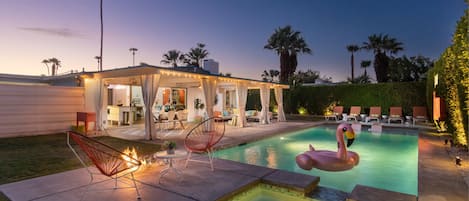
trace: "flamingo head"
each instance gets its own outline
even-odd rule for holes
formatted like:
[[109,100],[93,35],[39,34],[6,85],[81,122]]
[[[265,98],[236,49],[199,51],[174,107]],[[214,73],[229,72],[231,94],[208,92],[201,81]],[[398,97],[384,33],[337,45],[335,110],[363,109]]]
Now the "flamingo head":
[[342,132],[342,133],[347,139],[347,147],[350,147],[353,143],[355,139],[355,134],[350,124],[344,123],[343,123],[338,126],[338,131]]

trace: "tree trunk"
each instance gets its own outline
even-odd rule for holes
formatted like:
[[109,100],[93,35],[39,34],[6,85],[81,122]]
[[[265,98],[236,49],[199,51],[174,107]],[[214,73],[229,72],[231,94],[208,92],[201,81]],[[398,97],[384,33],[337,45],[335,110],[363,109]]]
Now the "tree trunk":
[[292,53],[289,57],[288,74],[288,75],[287,79],[293,75],[296,70],[298,62],[297,61],[297,55],[296,53]]
[[354,78],[354,56],[352,51],[351,60],[351,79],[353,82]]
[[289,56],[288,52],[284,53],[281,53],[280,56],[280,82],[283,83],[288,83],[288,64]]
[[376,78],[377,82],[387,82],[388,80],[388,70],[389,62],[387,56],[383,53],[379,52],[375,55],[374,66],[375,72],[376,74]]

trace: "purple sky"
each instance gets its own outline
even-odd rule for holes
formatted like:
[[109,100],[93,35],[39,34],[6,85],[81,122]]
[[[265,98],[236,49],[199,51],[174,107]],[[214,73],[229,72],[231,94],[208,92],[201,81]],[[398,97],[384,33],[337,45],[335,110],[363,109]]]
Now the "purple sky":
[[[186,52],[198,42],[205,43],[209,53],[209,57],[219,62],[221,72],[231,72],[233,76],[260,79],[260,75],[264,69],[279,69],[279,57],[273,52],[262,48],[275,28],[291,25],[296,30],[300,31],[313,51],[313,55],[300,55],[298,69],[302,70],[313,69],[337,81],[345,80],[350,74],[350,55],[344,47],[349,44],[362,44],[370,34],[381,33],[388,34],[404,43],[405,50],[401,54],[412,56],[419,54],[435,59],[450,45],[456,23],[467,6],[463,0],[405,0],[387,1],[365,0],[330,0],[326,1],[312,0],[283,1],[279,0],[174,0],[170,1],[148,0],[104,0],[104,69],[132,66],[132,58],[128,49],[134,47],[140,49],[136,54],[136,63],[144,62],[154,65],[165,66],[159,63],[164,53],[171,49],[177,49]],[[40,62],[45,58],[55,57],[62,61],[63,68],[59,69],[59,73],[72,70],[97,71],[97,63],[93,56],[99,55],[99,0],[0,0],[0,43],[3,47],[0,51],[0,73],[38,75],[47,73],[47,68]],[[367,52],[359,52],[356,57],[356,67],[361,60],[372,59],[372,54]],[[355,75],[361,74],[364,70],[356,68]]]

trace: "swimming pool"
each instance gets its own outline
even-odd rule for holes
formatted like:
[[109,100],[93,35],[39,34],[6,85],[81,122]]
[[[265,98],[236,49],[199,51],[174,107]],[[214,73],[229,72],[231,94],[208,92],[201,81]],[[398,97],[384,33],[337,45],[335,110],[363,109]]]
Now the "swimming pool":
[[391,133],[374,134],[366,131],[356,132],[356,138],[354,144],[348,149],[357,152],[360,156],[360,161],[359,165],[350,170],[341,172],[328,172],[316,169],[307,172],[296,165],[295,158],[297,154],[302,153],[308,149],[308,145],[311,144],[318,150],[324,149],[329,150],[337,150],[337,143],[335,137],[335,127],[326,126],[324,127],[316,127],[301,131],[290,133],[232,148],[217,151],[214,157],[225,159],[251,164],[295,172],[317,176],[321,179],[319,185],[337,189],[350,193],[356,184],[360,184],[393,191],[415,195],[417,195],[418,175],[418,138],[417,131],[401,130],[392,130]]

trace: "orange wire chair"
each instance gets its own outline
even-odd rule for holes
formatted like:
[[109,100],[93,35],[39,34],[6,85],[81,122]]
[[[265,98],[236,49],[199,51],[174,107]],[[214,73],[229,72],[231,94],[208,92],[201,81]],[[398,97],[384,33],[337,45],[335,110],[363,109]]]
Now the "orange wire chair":
[[89,173],[91,179],[86,189],[85,193],[82,194],[82,200],[92,183],[94,178],[93,175],[97,174],[89,169],[89,167],[80,156],[70,142],[70,138],[78,145],[96,167],[100,173],[115,180],[115,184],[113,189],[118,189],[117,184],[117,178],[120,178],[130,174],[133,185],[129,184],[130,187],[120,187],[123,188],[136,188],[137,199],[140,199],[140,194],[136,184],[133,172],[137,170],[142,164],[140,161],[112,147],[74,131],[67,131],[67,144],[81,163]]
[[184,142],[186,148],[189,152],[185,165],[186,169],[189,161],[208,163],[206,162],[208,161],[195,160],[191,158],[193,152],[200,153],[207,153],[209,161],[208,162],[210,164],[212,172],[214,170],[213,165],[213,147],[221,140],[224,135],[225,131],[225,123],[222,119],[214,117],[205,120],[201,122],[193,128],[190,131],[185,138]]

